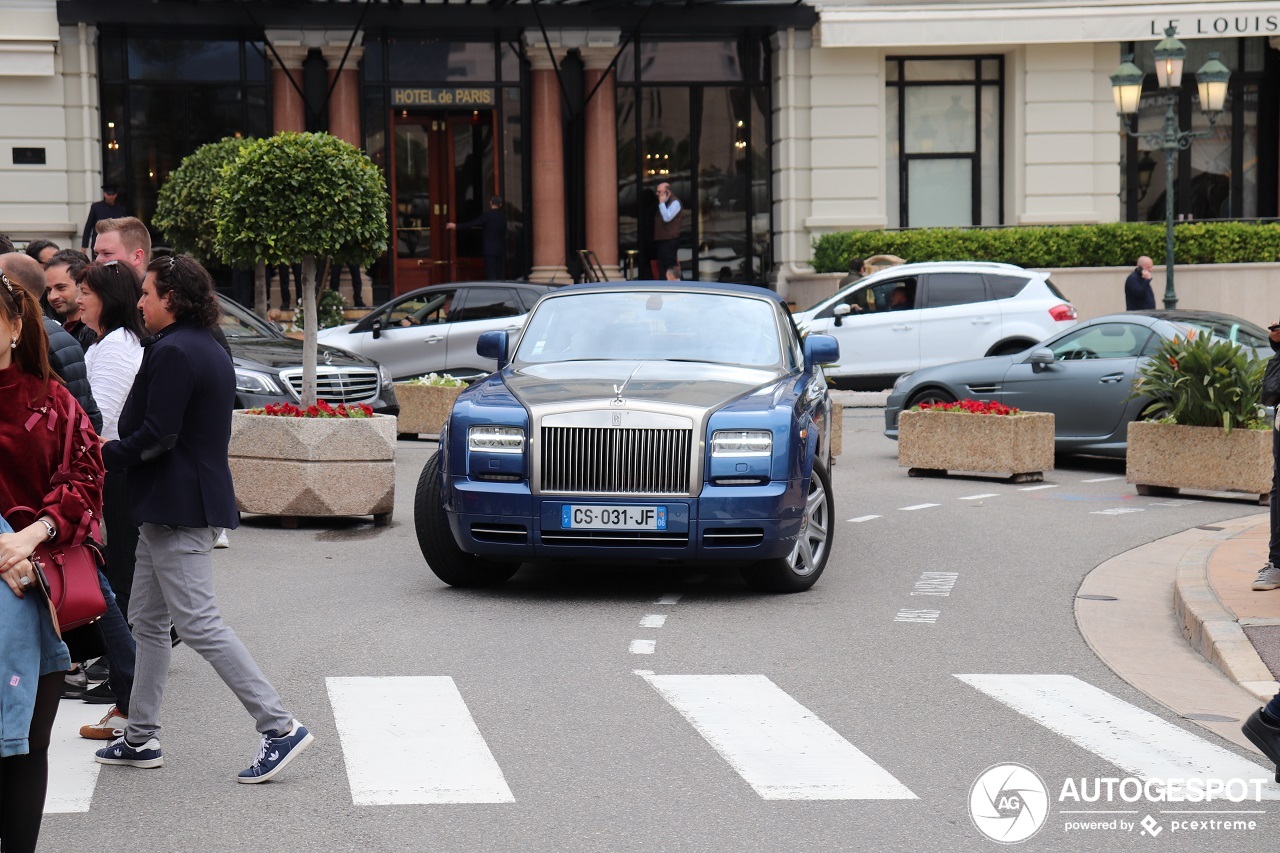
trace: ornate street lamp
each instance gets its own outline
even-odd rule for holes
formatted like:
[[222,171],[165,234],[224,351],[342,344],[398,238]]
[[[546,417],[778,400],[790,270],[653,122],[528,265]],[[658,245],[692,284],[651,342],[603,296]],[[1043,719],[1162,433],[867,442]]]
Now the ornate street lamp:
[[[1135,121],[1140,102],[1144,72],[1132,62],[1133,55],[1124,55],[1122,64],[1111,76],[1113,95],[1125,132],[1164,152],[1166,167],[1165,204],[1166,208],[1166,288],[1163,300],[1165,309],[1176,308],[1177,299],[1174,283],[1174,188],[1176,155],[1179,150],[1188,149],[1193,139],[1212,136],[1213,130],[1187,131],[1179,127],[1177,114],[1178,94],[1186,52],[1185,45],[1176,38],[1176,26],[1165,29],[1165,38],[1153,49],[1158,85],[1167,108],[1163,126],[1159,131],[1139,132]],[[1196,74],[1201,109],[1212,127],[1223,110],[1231,72],[1219,60],[1216,51]]]

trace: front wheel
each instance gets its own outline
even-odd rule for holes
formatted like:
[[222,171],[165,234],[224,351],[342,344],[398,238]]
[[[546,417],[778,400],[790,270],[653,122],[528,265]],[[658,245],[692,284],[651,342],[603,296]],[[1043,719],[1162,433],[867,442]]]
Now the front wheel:
[[438,451],[431,456],[422,470],[416,490],[414,520],[420,550],[432,571],[445,583],[460,587],[482,587],[495,586],[508,580],[519,569],[519,564],[498,562],[465,552],[458,547],[449,528],[441,492],[440,455]]
[[760,561],[743,568],[742,573],[748,584],[759,591],[786,593],[805,591],[814,585],[822,573],[828,560],[833,540],[834,526],[834,503],[828,472],[823,464],[815,459],[805,504],[801,527],[793,550],[787,557]]
[[904,408],[908,410],[925,403],[931,404],[956,402],[956,397],[948,392],[938,389],[931,388],[917,393],[908,400]]

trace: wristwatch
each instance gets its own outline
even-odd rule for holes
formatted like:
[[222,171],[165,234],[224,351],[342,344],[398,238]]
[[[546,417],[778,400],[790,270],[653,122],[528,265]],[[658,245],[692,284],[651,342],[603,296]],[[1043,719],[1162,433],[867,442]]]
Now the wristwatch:
[[52,541],[56,538],[57,532],[55,525],[47,519],[43,518],[39,518],[38,521],[45,526],[47,533],[47,540]]

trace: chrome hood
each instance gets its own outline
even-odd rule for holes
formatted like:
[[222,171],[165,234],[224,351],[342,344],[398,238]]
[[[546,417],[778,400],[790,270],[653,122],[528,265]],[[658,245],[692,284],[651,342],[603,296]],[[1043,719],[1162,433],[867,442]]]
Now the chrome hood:
[[620,397],[630,405],[650,403],[662,406],[680,406],[707,409],[716,408],[731,400],[775,383],[785,375],[785,371],[693,362],[624,360],[576,361],[510,366],[503,371],[503,382],[528,409],[563,406],[567,403],[580,402],[586,409]]

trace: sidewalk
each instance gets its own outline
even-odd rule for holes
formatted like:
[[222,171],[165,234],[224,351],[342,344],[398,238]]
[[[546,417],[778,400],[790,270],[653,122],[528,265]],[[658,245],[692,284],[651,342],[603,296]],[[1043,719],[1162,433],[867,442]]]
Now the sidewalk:
[[1190,645],[1229,677],[1260,700],[1269,700],[1277,690],[1276,676],[1280,671],[1280,591],[1256,592],[1250,588],[1259,568],[1266,562],[1270,519],[1264,514],[1199,528],[1206,536],[1179,563],[1175,585],[1174,607]]

